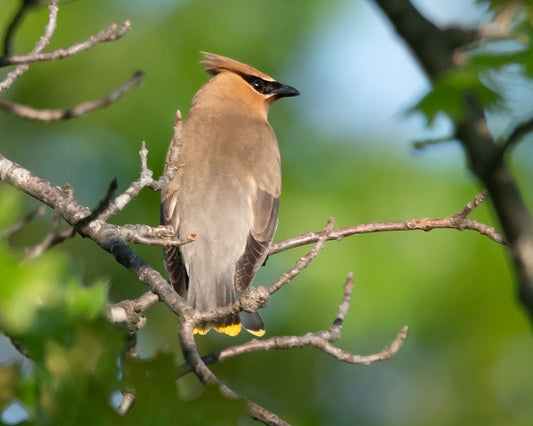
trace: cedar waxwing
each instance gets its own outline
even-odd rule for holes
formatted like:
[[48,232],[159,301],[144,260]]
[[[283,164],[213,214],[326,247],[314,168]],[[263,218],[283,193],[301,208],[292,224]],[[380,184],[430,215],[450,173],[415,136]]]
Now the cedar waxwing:
[[[162,192],[161,221],[163,225],[173,225],[179,239],[197,233],[196,241],[180,247],[164,248],[165,262],[172,285],[181,296],[188,286],[188,303],[195,309],[207,311],[233,304],[250,285],[255,275],[267,256],[277,225],[279,200],[281,185],[280,154],[275,134],[267,119],[268,108],[276,100],[283,97],[300,95],[296,89],[280,83],[252,67],[228,58],[203,52],[205,71],[214,76],[194,95],[190,112],[183,126],[182,145],[179,155],[179,167],[173,179]],[[241,331],[241,321],[244,328],[255,335],[263,335],[266,329],[258,313],[242,312],[213,322],[201,324],[195,329],[195,333],[205,334],[211,328],[235,337]]]

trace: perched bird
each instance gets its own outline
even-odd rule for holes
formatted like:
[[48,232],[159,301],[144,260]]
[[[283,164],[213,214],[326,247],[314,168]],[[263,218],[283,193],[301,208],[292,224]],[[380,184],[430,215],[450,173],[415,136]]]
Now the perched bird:
[[[268,253],[277,225],[281,182],[280,155],[275,133],[266,119],[270,105],[279,98],[300,95],[295,88],[280,83],[254,68],[230,58],[203,52],[205,71],[214,76],[194,95],[191,109],[183,126],[182,145],[179,155],[179,167],[173,179],[161,194],[161,224],[173,226],[179,238],[185,238],[192,233],[198,234],[195,242],[179,247],[164,248],[165,262],[172,285],[181,296],[188,287],[188,304],[201,311],[208,311],[234,303],[249,286]],[[263,321],[257,313],[242,312],[216,321],[200,324],[194,333],[206,334],[211,328],[232,336],[237,335],[243,327],[252,334],[263,335],[265,331]]]

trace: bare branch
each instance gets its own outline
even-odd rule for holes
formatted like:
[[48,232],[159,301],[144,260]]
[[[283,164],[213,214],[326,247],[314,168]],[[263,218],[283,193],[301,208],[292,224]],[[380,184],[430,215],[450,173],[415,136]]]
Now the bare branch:
[[[112,254],[118,262],[132,272],[166,303],[172,311],[181,317],[184,310],[191,310],[184,299],[180,297],[157,271],[152,268],[131,249],[124,240],[118,236],[114,226],[105,223],[99,220],[87,224],[77,231],[82,235],[90,238],[105,250]],[[0,179],[10,185],[24,192],[51,207],[58,210],[66,221],[71,225],[75,225],[81,220],[90,215],[91,211],[86,207],[81,205],[64,191],[6,158],[0,154]]]
[[177,110],[173,130],[174,130],[172,139],[169,147],[167,151],[163,174],[158,181],[154,181],[150,186],[151,189],[156,190],[162,190],[173,178],[175,173],[179,167],[179,155],[182,145],[182,130],[183,122],[180,110]]
[[453,138],[452,136],[444,136],[446,137],[427,139],[421,140],[417,140],[413,141],[413,147],[417,150],[421,150],[426,148],[429,146],[437,145],[450,142],[454,139]]
[[16,11],[14,15],[6,29],[3,39],[3,56],[10,56],[11,52],[12,41],[17,30],[30,6],[34,6],[39,1],[29,0],[19,1],[19,7]]
[[146,317],[142,314],[150,307],[159,302],[159,297],[154,293],[149,291],[133,300],[123,300],[115,304],[109,306],[106,316],[111,323],[125,326],[131,334],[135,333],[145,326],[146,322]]
[[18,222],[12,225],[8,228],[2,231],[2,236],[6,239],[23,228],[37,217],[45,214],[46,210],[46,206],[41,204],[41,205],[31,212]]
[[142,83],[144,73],[139,71],[135,73],[131,79],[125,83],[118,89],[99,99],[92,101],[85,102],[71,108],[65,109],[36,109],[32,107],[17,103],[1,98],[0,99],[0,109],[23,118],[45,122],[70,119],[78,117],[95,110],[105,108],[117,100],[130,90],[134,88],[139,87]]
[[293,267],[282,275],[276,282],[267,287],[261,286],[256,287],[252,286],[248,287],[234,304],[223,307],[219,307],[214,310],[201,312],[197,311],[191,318],[196,328],[201,322],[206,322],[213,321],[224,316],[238,313],[242,311],[255,312],[260,308],[265,307],[269,297],[290,281],[309,265],[309,264],[318,254],[328,239],[334,223],[334,219],[330,218],[324,229],[318,236],[316,243],[307,255],[299,259]]
[[101,31],[84,42],[77,43],[69,47],[47,52],[32,52],[26,55],[17,55],[0,57],[0,67],[11,65],[29,64],[42,61],[60,60],[77,54],[83,51],[87,50],[100,43],[111,42],[115,41],[123,37],[131,28],[131,22],[128,20],[119,25],[113,23],[106,29]]
[[110,183],[107,191],[105,196],[91,212],[91,214],[85,217],[75,224],[77,229],[80,229],[89,224],[89,223],[98,219],[104,221],[106,220],[102,218],[105,212],[108,210],[114,196],[115,192],[118,187],[118,181],[116,177]]
[[[31,54],[38,54],[48,45],[55,31],[57,23],[57,19],[58,5],[57,7],[58,0],[53,0],[49,6],[49,14],[48,23],[45,28],[44,33],[36,44],[35,48],[32,50]],[[23,64],[18,66],[12,71],[8,73],[4,80],[0,82],[0,91],[7,89],[29,68],[29,64]]]
[[404,231],[421,230],[428,231],[440,228],[448,228],[460,230],[468,229],[476,231],[501,244],[505,244],[504,238],[492,228],[482,223],[467,218],[473,209],[483,203],[487,196],[487,191],[479,194],[458,213],[447,218],[441,219],[415,219],[397,222],[373,223],[365,224],[344,228],[332,229],[334,221],[332,217],[322,232],[312,232],[273,244],[270,250],[270,255],[292,248],[313,243],[316,244],[305,257],[300,258],[292,268],[286,272],[275,282],[267,287],[249,287],[238,301],[231,305],[206,312],[198,312],[195,317],[196,324],[201,321],[212,321],[223,316],[243,311],[254,312],[266,305],[270,296],[300,273],[316,256],[327,240],[340,240],[345,237],[358,234],[391,231]]
[[113,201],[109,203],[105,210],[98,216],[102,221],[106,221],[111,217],[115,215],[120,211],[124,209],[127,204],[140,193],[143,188],[150,185],[153,181],[153,173],[147,166],[147,159],[148,151],[146,147],[145,141],[142,141],[142,146],[140,152],[139,152],[141,160],[141,170],[139,179],[138,179],[131,183],[127,190],[119,196]]
[[[337,315],[333,323],[332,329],[339,330],[339,333],[342,326],[345,318],[349,310],[354,286],[353,273],[349,273],[343,287],[343,293],[344,291],[343,299],[340,305],[339,304]],[[335,338],[338,339],[340,336]]]
[[[63,231],[59,230],[62,220],[61,214],[56,210],[54,210],[53,220],[51,229],[49,231],[40,243],[32,247],[26,247],[25,252],[26,258],[33,259],[41,256],[43,252],[54,245],[74,236],[75,232],[73,227],[71,226],[67,229]],[[71,196],[73,195],[73,188],[67,183],[63,189],[64,192]]]
[[[459,213],[450,217],[439,219],[414,219],[402,221],[388,222],[375,222],[343,228],[333,229],[329,234],[327,240],[341,240],[348,236],[360,234],[391,231],[404,231],[417,230],[430,231],[434,229],[456,229],[460,231],[467,230],[472,230],[488,237],[492,240],[500,244],[506,244],[504,237],[498,233],[495,229],[477,221],[466,218],[472,209],[480,205],[485,199],[487,195],[486,190],[480,194]],[[320,238],[320,233],[312,232],[306,234],[271,244],[269,255],[273,255],[286,250],[303,245],[314,243]],[[466,209],[474,203],[470,210]]]
[[289,282],[305,268],[306,268],[313,259],[317,256],[319,251],[324,247],[326,241],[330,239],[331,234],[333,231],[334,219],[330,217],[323,231],[318,234],[315,246],[312,249],[307,255],[299,259],[293,268],[286,272],[274,283],[267,287],[268,293],[271,295],[277,291],[283,286]]
[[220,392],[226,397],[230,399],[243,399],[247,402],[250,413],[254,418],[268,425],[287,425],[287,423],[274,413],[264,408],[253,402],[243,398],[227,386],[220,382],[213,372],[207,366],[199,355],[194,339],[193,331],[196,323],[196,319],[193,311],[190,307],[189,310],[183,312],[184,315],[180,317],[179,335],[182,352],[186,361],[199,379],[205,383],[218,385]]
[[[341,361],[353,364],[362,364],[366,365],[391,358],[400,348],[407,335],[407,326],[403,327],[393,342],[378,353],[363,356],[349,353],[331,344],[339,339],[343,322],[350,306],[350,301],[354,284],[351,272],[343,285],[344,293],[342,303],[339,305],[337,315],[330,329],[326,331],[320,331],[313,333],[308,333],[302,336],[292,336],[274,337],[262,340],[253,339],[249,342],[222,350],[202,357],[202,361],[206,364],[211,364],[251,352],[262,351],[267,351],[271,349],[289,349],[307,346],[314,346]],[[193,365],[185,364],[178,369],[178,376],[182,377],[193,370]]]
[[119,406],[117,410],[117,413],[122,416],[127,414],[133,404],[135,400],[135,392],[132,390],[123,393],[123,397]]
[[271,426],[289,426],[289,424],[274,413],[269,411],[255,403],[248,400],[248,407],[250,411],[252,418],[261,422],[266,425]]
[[[113,200],[114,195],[118,185],[116,178],[112,181],[104,198],[91,213],[66,230],[59,232],[60,216],[55,213],[52,228],[41,243],[33,247],[26,249],[26,256],[30,258],[38,257],[46,250],[54,245],[74,236],[77,230],[96,220],[103,223],[123,209],[133,198],[137,196],[144,187],[160,183],[153,180],[153,172],[147,167],[147,159],[148,151],[143,140],[140,153],[141,161],[141,169],[140,178],[133,182],[125,192]],[[175,246],[187,244],[196,240],[196,234],[191,234],[183,239],[177,239],[173,227],[165,226],[152,227],[147,225],[108,225],[109,229],[113,229],[122,240],[137,244],[167,246]],[[8,230],[11,233],[15,232],[35,217],[35,212]],[[72,196],[72,189],[68,183],[64,190],[66,194]],[[46,206],[41,206],[38,211],[44,210]]]
[[507,153],[517,144],[525,137],[533,131],[533,117],[516,125],[510,134],[500,147],[500,157]]
[[196,240],[196,234],[191,234],[183,239],[176,238],[175,233],[171,227],[165,226],[151,227],[147,225],[122,225],[116,227],[117,234],[126,241],[138,244],[165,246],[163,247],[176,246],[187,244]]

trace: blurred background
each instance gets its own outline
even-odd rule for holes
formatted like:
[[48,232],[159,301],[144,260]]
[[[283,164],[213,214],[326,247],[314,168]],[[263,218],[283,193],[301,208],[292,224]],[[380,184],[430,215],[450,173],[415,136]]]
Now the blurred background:
[[[69,46],[107,27],[110,23],[131,20],[132,30],[120,41],[97,46],[72,58],[51,63],[36,63],[3,97],[40,108],[66,108],[113,91],[139,69],[146,73],[143,85],[107,108],[70,121],[40,124],[0,113],[0,153],[60,187],[70,182],[77,201],[94,208],[116,175],[121,190],[138,177],[140,141],[147,141],[149,166],[160,175],[177,108],[187,115],[193,95],[208,78],[199,62],[203,50],[235,58],[301,90],[302,96],[277,102],[268,116],[279,140],[284,180],[276,241],[321,229],[332,215],[338,228],[367,222],[448,216],[457,212],[482,189],[468,171],[461,147],[454,141],[415,152],[412,141],[449,135],[452,126],[443,115],[428,129],[423,116],[405,114],[430,88],[427,80],[378,8],[369,0],[304,1],[184,0],[78,0],[60,3],[58,27],[49,49]],[[369,366],[350,366],[312,348],[249,354],[213,366],[214,372],[237,391],[296,425],[427,425],[518,425],[531,424],[533,417],[533,341],[527,315],[518,301],[506,250],[485,237],[470,231],[436,230],[429,233],[415,232],[361,235],[328,244],[311,266],[274,296],[262,313],[267,327],[267,337],[328,329],[334,319],[347,273],[354,272],[355,292],[338,346],[358,354],[380,352],[405,324],[409,326],[409,337],[394,359]],[[111,301],[137,297],[147,288],[91,241],[77,237],[46,253],[43,260],[60,257],[62,268],[74,271],[85,285],[106,281]],[[148,323],[139,336],[140,355],[148,361],[164,354],[174,354],[174,364],[180,363],[176,318],[161,304],[147,311]],[[440,27],[452,24],[475,26],[492,18],[483,5],[470,0],[418,0],[413,3]],[[497,77],[509,100],[504,113],[491,112],[491,129],[497,134],[506,130],[511,122],[533,114],[532,85],[509,70]],[[158,225],[159,194],[146,190],[111,222]],[[516,148],[512,166],[529,206],[533,209],[533,146],[530,139]],[[30,52],[47,22],[46,8],[30,12],[16,36],[15,53]],[[256,279],[255,284],[269,284],[292,265],[309,247],[273,255]],[[37,243],[52,222],[50,213],[9,238],[10,248],[20,255],[24,246]],[[234,339],[212,333],[197,340],[202,354],[250,339],[245,333]],[[215,398],[189,376],[177,384],[180,399]],[[164,271],[161,248],[134,246],[135,251],[159,271]],[[19,2],[0,0],[0,27],[3,32]],[[490,202],[476,209],[471,217],[495,226]],[[199,424],[226,424],[225,418],[205,406]],[[19,197],[12,205],[20,217],[38,205],[28,197]],[[15,191],[0,183],[2,209]],[[10,363],[6,343],[0,346],[0,362]],[[15,423],[17,416],[4,413],[1,421]],[[172,405],[157,405],[160,412],[173,411]]]

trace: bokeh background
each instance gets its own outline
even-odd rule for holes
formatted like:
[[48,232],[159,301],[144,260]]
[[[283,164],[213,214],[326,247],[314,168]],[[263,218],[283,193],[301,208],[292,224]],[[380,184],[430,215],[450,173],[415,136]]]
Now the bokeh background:
[[[140,69],[146,73],[143,85],[109,107],[68,122],[36,123],[0,113],[0,153],[60,187],[69,182],[78,201],[94,208],[116,175],[121,190],[138,177],[141,141],[146,140],[150,166],[158,176],[161,171],[177,108],[186,115],[193,95],[209,76],[202,72],[200,51],[210,51],[245,62],[300,90],[303,95],[275,103],[269,117],[278,137],[282,157],[283,187],[277,241],[320,229],[332,215],[338,227],[368,222],[447,216],[459,211],[481,188],[469,172],[460,145],[450,142],[415,152],[412,141],[449,135],[451,125],[443,115],[428,129],[422,116],[405,114],[429,89],[429,84],[404,45],[372,1],[259,0],[144,0],[80,0],[60,3],[58,27],[50,48],[64,47],[83,40],[112,23],[131,19],[132,31],[120,41],[98,46],[73,58],[51,63],[37,63],[3,96],[41,108],[63,108],[108,94]],[[239,392],[297,425],[428,425],[524,425],[533,422],[533,338],[526,313],[518,302],[506,251],[487,238],[469,231],[437,230],[429,233],[411,232],[363,235],[329,243],[312,265],[275,296],[263,312],[268,336],[304,333],[328,328],[334,319],[347,273],[353,270],[356,287],[339,346],[360,355],[380,351],[405,324],[409,326],[409,338],[394,359],[369,366],[346,365],[312,348],[249,354],[212,367],[216,374]],[[43,257],[74,273],[85,286],[106,281],[111,302],[140,295],[147,288],[92,242],[78,237],[52,249]],[[147,311],[148,323],[139,336],[140,355],[147,362],[173,353],[174,361],[159,364],[162,369],[180,363],[176,318],[162,305]],[[413,3],[438,25],[478,25],[491,19],[486,7],[471,0],[417,1]],[[532,86],[510,70],[497,76],[508,98],[508,110],[489,115],[494,133],[505,131],[512,121],[533,113]],[[178,383],[178,397],[191,402],[180,409],[198,411],[185,424],[232,424],[215,392],[206,391],[189,376]],[[116,223],[158,224],[159,194],[146,190],[112,221]],[[530,138],[516,149],[512,165],[529,206],[533,208],[533,149]],[[30,12],[15,39],[15,53],[30,51],[47,21],[46,8]],[[255,281],[257,285],[271,283],[306,251],[306,247],[272,256]],[[44,235],[52,217],[48,214],[9,239],[10,251],[17,254]],[[23,215],[38,204],[27,197],[15,197],[14,190],[0,184],[0,207]],[[213,334],[197,339],[202,354],[250,339],[245,333],[234,340]],[[134,250],[158,270],[164,271],[161,248],[136,246]],[[16,7],[16,1],[1,0],[0,27],[3,31]],[[1,421],[11,424],[26,418],[19,404],[2,413]],[[474,212],[471,217],[495,225],[489,202]],[[170,417],[175,408],[171,398],[151,408]],[[16,363],[6,343],[0,344],[0,363]],[[130,423],[145,421],[136,415]],[[158,423],[155,415],[146,421]]]

